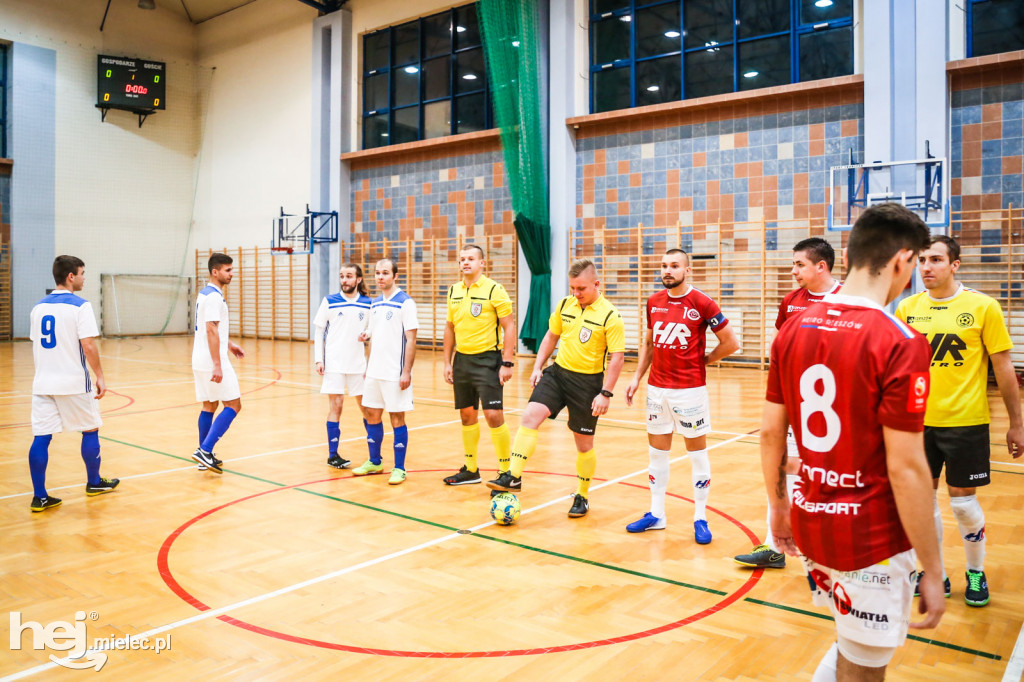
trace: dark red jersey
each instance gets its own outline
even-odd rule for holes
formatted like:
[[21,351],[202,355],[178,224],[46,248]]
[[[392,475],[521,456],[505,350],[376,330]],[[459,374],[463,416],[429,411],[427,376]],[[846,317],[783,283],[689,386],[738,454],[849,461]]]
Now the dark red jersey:
[[677,389],[698,387],[706,385],[706,372],[704,361],[707,327],[716,332],[727,326],[728,321],[714,300],[699,290],[691,286],[682,297],[671,297],[666,289],[657,293],[648,298],[646,313],[648,333],[652,334],[653,346],[652,368],[648,383],[656,387]]
[[780,304],[776,321],[775,323],[776,329],[781,329],[785,321],[791,316],[803,311],[812,303],[820,302],[826,294],[833,294],[838,292],[842,285],[837,280],[829,291],[819,293],[811,292],[804,288],[799,288],[791,292],[785,296]]
[[799,483],[792,497],[791,518],[796,544],[806,556],[830,568],[849,571],[869,566],[911,548],[901,524],[888,475],[882,427],[914,432],[922,432],[929,385],[930,347],[926,338],[868,299],[835,294],[795,315],[783,326],[772,347],[766,400],[785,405],[802,461]]

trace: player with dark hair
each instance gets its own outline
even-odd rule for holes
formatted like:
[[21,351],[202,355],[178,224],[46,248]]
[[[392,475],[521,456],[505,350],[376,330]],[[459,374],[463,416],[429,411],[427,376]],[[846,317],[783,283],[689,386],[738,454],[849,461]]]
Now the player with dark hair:
[[[775,324],[776,329],[780,331],[787,318],[800,313],[813,303],[820,302],[826,294],[837,293],[842,286],[832,275],[835,259],[834,249],[827,241],[819,237],[812,237],[799,241],[793,248],[793,266],[790,272],[799,287],[784,297],[780,304]],[[771,533],[769,508],[765,541],[752,549],[750,553],[736,556],[733,560],[742,565],[755,568],[785,568],[785,555],[775,543]],[[786,478],[787,488],[791,497],[795,482],[799,479],[800,459],[791,429],[787,437],[788,459]]]
[[[568,407],[568,427],[573,433],[577,451],[577,490],[568,514],[572,519],[586,515],[589,509],[588,495],[591,479],[596,469],[594,434],[599,416],[606,413],[624,361],[624,324],[617,310],[601,293],[596,268],[591,260],[581,259],[571,265],[568,272],[570,295],[562,300],[549,317],[549,328],[540,345],[531,376],[532,393],[513,444],[511,468],[486,484],[493,490],[519,492],[525,464],[536,448],[539,428],[545,418],[555,418],[563,408]],[[558,345],[556,362],[545,369],[544,365]]]
[[314,353],[316,370],[323,378],[321,393],[329,395],[329,412],[326,424],[328,439],[328,465],[340,469],[347,468],[351,462],[338,454],[340,435],[340,421],[345,393],[352,395],[363,414],[364,428],[367,423],[361,400],[366,366],[365,342],[358,340],[369,324],[371,302],[364,281],[361,266],[347,262],[339,269],[340,293],[329,295],[322,300],[314,319]]
[[395,284],[399,268],[392,258],[378,260],[375,267],[375,278],[380,294],[371,303],[369,327],[358,337],[360,341],[372,340],[366,371],[362,405],[365,413],[369,459],[352,472],[357,476],[383,473],[381,446],[384,433],[382,418],[384,410],[388,411],[394,435],[394,465],[389,478],[389,485],[399,485],[406,480],[405,462],[408,444],[408,431],[404,415],[414,407],[411,374],[415,358],[416,340],[418,325],[416,305],[412,298]]
[[[934,524],[941,542],[943,527],[937,496],[940,475],[945,465],[950,505],[957,522],[966,555],[966,582],[965,601],[969,606],[982,607],[990,601],[984,566],[986,543],[985,516],[977,497],[977,488],[990,484],[990,414],[986,393],[989,360],[1009,418],[1006,442],[1011,457],[1018,458],[1024,451],[1024,426],[1022,422],[1020,393],[1010,353],[1013,346],[999,304],[992,298],[960,283],[955,277],[961,265],[959,244],[948,236],[934,236],[927,250],[919,258],[920,273],[926,290],[903,300],[896,311],[897,316],[929,339],[932,350],[930,373],[933,389],[929,396],[925,421],[925,448],[936,492],[933,505]],[[943,574],[946,597],[952,593],[949,578]]]
[[[944,610],[936,534],[926,513],[932,495],[922,433],[928,390],[928,341],[883,309],[902,291],[912,275],[918,252],[928,247],[928,228],[915,214],[899,204],[879,204],[864,211],[852,229],[847,252],[849,271],[842,293],[830,294],[787,321],[773,344],[761,435],[762,468],[771,504],[771,529],[778,545],[793,557],[802,552],[816,606],[829,606],[837,631],[837,641],[818,665],[813,680],[881,680],[896,649],[904,642],[908,628],[935,628]],[[791,506],[785,483],[787,426],[792,424],[803,463]],[[927,571],[921,582],[923,622],[910,623],[916,552]]]
[[[649,481],[652,508],[639,519],[625,526],[628,532],[633,533],[664,529],[666,525],[665,499],[669,476],[673,431],[683,436],[692,467],[691,475],[694,499],[694,534],[697,544],[709,544],[713,538],[707,524],[706,507],[711,481],[711,466],[707,451],[706,434],[711,431],[710,407],[706,383],[706,366],[732,354],[740,348],[739,340],[716,302],[686,281],[691,273],[689,257],[682,249],[669,249],[662,258],[661,267],[663,290],[651,296],[646,304],[646,332],[634,378],[626,390],[626,402],[630,406],[646,372],[651,369],[647,394],[647,427],[649,446]],[[712,352],[705,354],[706,331],[709,327],[720,341]]]
[[[200,469],[222,473],[222,461],[214,456],[213,449],[222,436],[226,433],[241,407],[239,382],[228,355],[244,358],[244,349],[229,340],[230,325],[228,307],[223,293],[233,277],[233,259],[226,254],[213,253],[208,260],[209,280],[197,297],[192,363],[197,401],[202,403],[198,424],[200,444],[192,456]],[[223,407],[215,421],[214,416],[219,402]]]
[[503,414],[503,385],[511,378],[516,345],[516,332],[511,300],[503,286],[484,275],[484,251],[476,244],[466,244],[460,251],[461,280],[449,287],[447,295],[447,314],[444,335],[444,379],[454,387],[455,406],[460,412],[465,463],[458,472],[442,479],[447,486],[481,483],[477,460],[480,433],[478,406],[482,407],[499,462],[499,473],[507,471],[510,465],[510,433]]
[[[51,436],[64,430],[82,432],[81,453],[87,472],[86,495],[93,496],[113,491],[119,485],[119,479],[105,479],[100,476],[101,457],[98,430],[102,423],[97,401],[106,394],[106,386],[98,350],[93,339],[99,335],[91,304],[75,294],[84,288],[85,274],[84,262],[76,256],[61,255],[54,260],[52,271],[56,288],[33,307],[30,320],[30,333],[35,371],[33,380],[31,417],[33,441],[29,451],[29,463],[34,492],[30,507],[31,512],[40,512],[60,506],[63,500],[48,495],[45,482]],[[95,373],[95,391],[86,365]]]

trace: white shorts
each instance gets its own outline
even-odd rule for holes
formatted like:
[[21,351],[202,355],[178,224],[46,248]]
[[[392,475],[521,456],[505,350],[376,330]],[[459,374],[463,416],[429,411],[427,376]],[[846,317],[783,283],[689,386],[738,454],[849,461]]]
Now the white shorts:
[[65,431],[89,431],[99,428],[102,424],[98,403],[93,392],[74,395],[33,395],[31,412],[32,430],[33,436],[51,435]]
[[908,550],[875,565],[858,570],[846,572],[828,568],[803,557],[804,565],[809,577],[813,601],[816,606],[828,606],[835,620],[838,634],[847,639],[867,646],[896,648],[902,645],[906,638],[911,612],[916,574],[916,558],[913,550]]
[[390,381],[366,377],[363,388],[362,406],[377,409],[384,409],[389,413],[406,412],[414,410],[413,399],[412,385],[401,391],[399,381]]
[[223,377],[220,383],[211,382],[212,371],[194,370],[196,397],[198,402],[220,402],[234,400],[240,398],[240,389],[237,376],[231,364],[223,361],[222,366]]
[[364,389],[364,378],[362,374],[324,373],[320,394],[342,395],[361,396]]
[[789,427],[787,434],[787,456],[790,460],[795,459],[800,459],[800,455],[792,427]]
[[709,400],[706,386],[683,389],[670,389],[647,385],[647,433],[657,435],[669,434],[674,431],[686,438],[695,438],[711,432]]

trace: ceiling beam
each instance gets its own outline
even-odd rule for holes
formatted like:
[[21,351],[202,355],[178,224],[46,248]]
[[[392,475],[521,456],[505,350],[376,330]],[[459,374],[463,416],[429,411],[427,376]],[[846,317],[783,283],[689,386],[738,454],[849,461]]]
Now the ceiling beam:
[[299,2],[316,9],[325,14],[333,12],[341,8],[347,0],[299,0]]

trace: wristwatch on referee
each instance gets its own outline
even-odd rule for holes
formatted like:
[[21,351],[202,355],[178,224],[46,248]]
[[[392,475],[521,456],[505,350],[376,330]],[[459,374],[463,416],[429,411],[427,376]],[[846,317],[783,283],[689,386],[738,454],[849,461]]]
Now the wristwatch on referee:
[[605,389],[601,389],[600,394],[605,397],[608,398],[612,398],[614,394],[610,391]]
[[511,368],[515,365],[512,361],[502,361],[500,366]]

